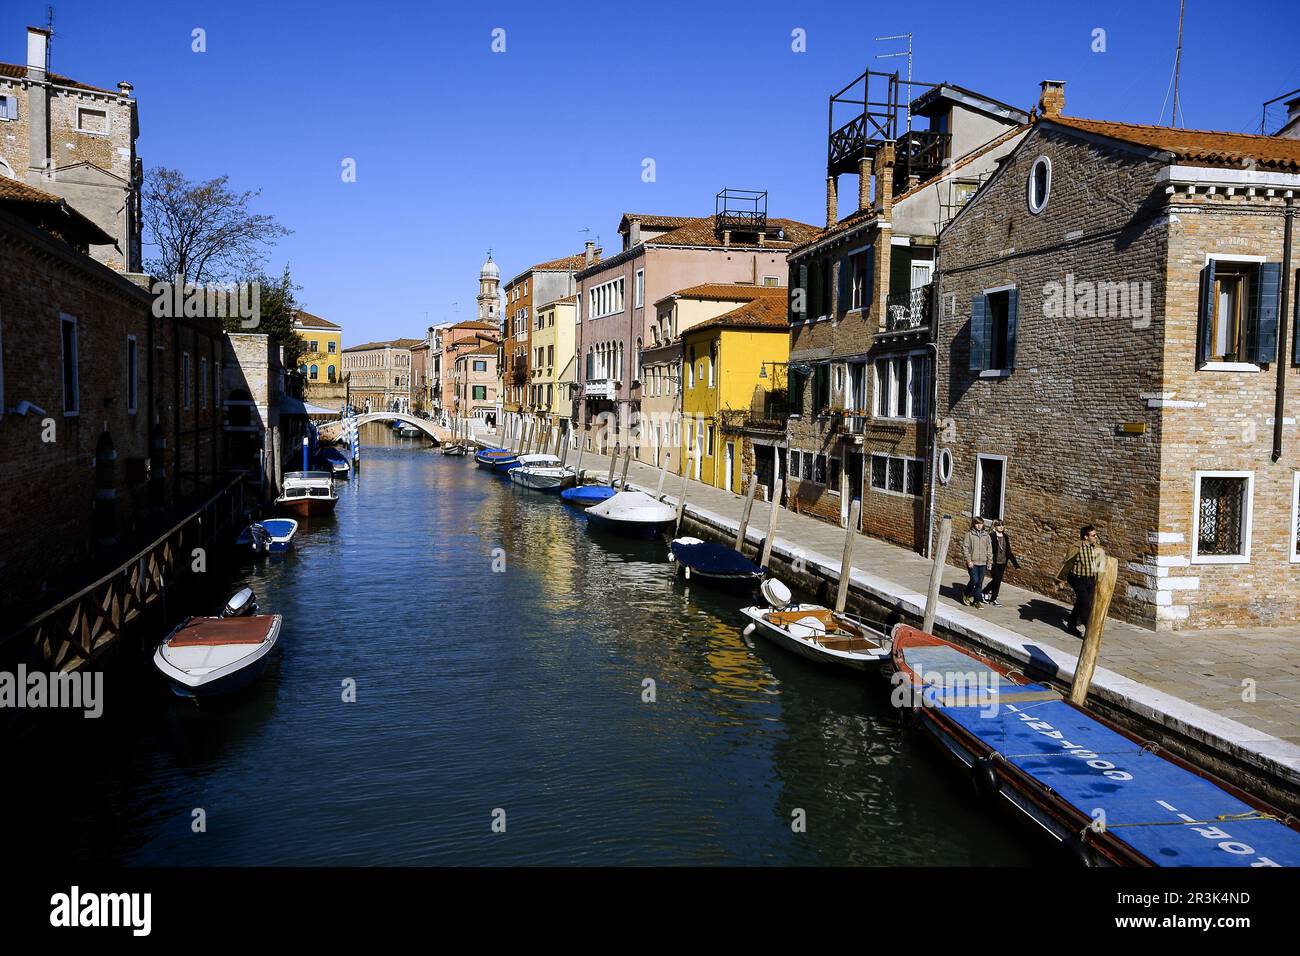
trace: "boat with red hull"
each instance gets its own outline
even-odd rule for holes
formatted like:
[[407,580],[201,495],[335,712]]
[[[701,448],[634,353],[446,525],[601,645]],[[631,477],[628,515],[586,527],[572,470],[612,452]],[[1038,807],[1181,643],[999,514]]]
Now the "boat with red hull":
[[338,502],[331,473],[322,471],[299,471],[284,473],[282,494],[276,499],[276,510],[306,517],[329,514],[333,512]]

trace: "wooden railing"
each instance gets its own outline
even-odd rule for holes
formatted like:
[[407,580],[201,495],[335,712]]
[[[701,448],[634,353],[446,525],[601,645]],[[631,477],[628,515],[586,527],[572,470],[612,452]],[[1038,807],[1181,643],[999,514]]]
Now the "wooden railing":
[[0,660],[10,661],[49,671],[73,671],[97,657],[123,637],[130,625],[155,603],[180,576],[192,573],[193,548],[211,549],[215,541],[243,517],[243,475],[232,478],[190,514],[113,571],[30,620],[0,639]]

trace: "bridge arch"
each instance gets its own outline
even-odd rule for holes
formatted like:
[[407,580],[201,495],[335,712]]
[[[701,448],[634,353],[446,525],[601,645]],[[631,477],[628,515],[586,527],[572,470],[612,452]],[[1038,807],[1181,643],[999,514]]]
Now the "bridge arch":
[[[400,421],[413,426],[420,430],[436,444],[443,444],[450,440],[450,433],[448,429],[436,423],[409,413],[390,411],[373,411],[358,415],[353,419],[358,426],[378,421]],[[342,420],[334,420],[318,424],[318,431],[321,438],[326,441],[337,441],[342,433]]]

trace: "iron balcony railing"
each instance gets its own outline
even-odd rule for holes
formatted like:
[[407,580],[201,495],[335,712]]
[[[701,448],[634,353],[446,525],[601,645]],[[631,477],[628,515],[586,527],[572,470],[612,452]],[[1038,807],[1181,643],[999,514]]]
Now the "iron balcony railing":
[[888,331],[903,331],[928,327],[930,323],[931,297],[932,284],[927,284],[920,287],[897,293],[891,293],[887,301],[886,327]]

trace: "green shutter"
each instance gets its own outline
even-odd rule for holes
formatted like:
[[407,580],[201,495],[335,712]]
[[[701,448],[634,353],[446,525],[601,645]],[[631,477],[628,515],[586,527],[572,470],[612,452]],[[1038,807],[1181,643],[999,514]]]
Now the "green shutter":
[[874,245],[869,245],[864,254],[865,265],[863,287],[863,309],[869,314],[874,299]]
[[813,414],[817,415],[823,412],[829,403],[829,365],[823,362],[814,365],[814,381]]
[[1215,262],[1212,258],[1201,272],[1201,289],[1198,322],[1196,362],[1198,368],[1206,364],[1209,358],[1214,310],[1215,280]]
[[791,414],[801,415],[803,411],[803,390],[804,376],[792,367],[788,367],[789,410]]
[[802,292],[802,312],[800,317],[805,320],[808,318],[811,305],[810,298],[810,278],[808,265],[805,263],[798,266],[799,274],[799,288]]
[[972,297],[971,316],[969,331],[970,340],[969,347],[969,371],[983,371],[986,367],[989,344],[989,323],[990,317],[987,297],[981,293]]
[[1293,364],[1300,365],[1300,270],[1297,271],[1294,278],[1295,284],[1294,305],[1295,317],[1291,328],[1293,353],[1292,358]]
[[837,299],[835,309],[836,315],[841,317],[847,312],[850,298],[850,279],[852,271],[850,259],[846,256],[839,258],[838,263]]
[[1006,342],[1005,369],[1009,371],[1015,369],[1015,358],[1018,315],[1018,289],[1012,288],[1008,293],[1008,307],[1006,327]]
[[1267,262],[1259,264],[1251,288],[1249,322],[1247,333],[1247,359],[1258,364],[1273,363],[1277,357],[1277,337],[1280,306],[1281,262]]

